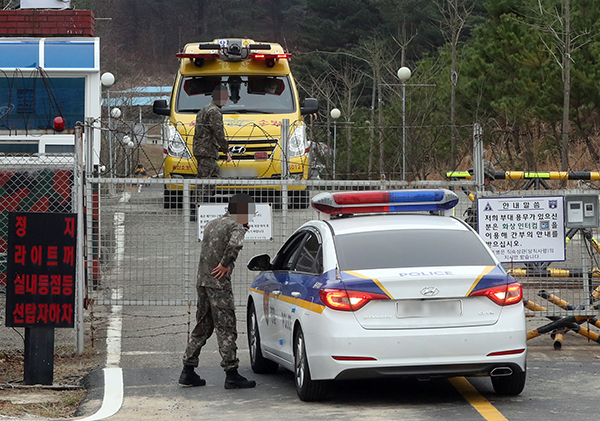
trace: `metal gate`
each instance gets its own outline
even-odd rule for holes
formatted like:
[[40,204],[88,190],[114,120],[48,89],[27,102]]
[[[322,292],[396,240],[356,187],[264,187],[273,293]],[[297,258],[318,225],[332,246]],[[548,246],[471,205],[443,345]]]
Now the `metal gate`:
[[[195,302],[196,272],[200,249],[197,223],[193,217],[199,191],[211,191],[210,200],[214,201],[235,191],[243,191],[271,204],[273,219],[273,239],[266,241],[246,241],[237,261],[237,267],[233,273],[234,294],[238,305],[244,305],[254,275],[244,267],[253,255],[267,253],[273,256],[284,241],[294,230],[307,221],[324,217],[309,206],[309,198],[322,191],[330,191],[444,187],[454,188],[464,182],[407,183],[400,181],[312,181],[202,180],[118,179],[96,178],[87,181],[87,197],[96,197],[92,203],[93,210],[87,214],[87,246],[88,294],[99,304],[140,305],[184,305]],[[525,286],[525,299],[546,309],[535,314],[549,316],[598,313],[590,304],[590,297],[600,282],[597,260],[598,252],[583,236],[575,235],[567,244],[566,253],[567,261],[550,264],[552,275],[531,272],[525,265],[504,265]],[[582,193],[572,191],[520,191],[484,193],[489,196],[543,196]],[[463,220],[471,203],[468,197],[458,192],[460,200],[454,214]],[[576,310],[551,303],[556,296],[578,308],[583,302],[588,304]],[[590,232],[596,237],[597,228]]]

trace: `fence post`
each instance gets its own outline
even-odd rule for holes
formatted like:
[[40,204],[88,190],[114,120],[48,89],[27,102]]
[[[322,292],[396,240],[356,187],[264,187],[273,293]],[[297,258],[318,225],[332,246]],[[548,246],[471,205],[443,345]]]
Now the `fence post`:
[[484,181],[483,158],[483,146],[482,137],[483,131],[481,126],[478,122],[473,125],[473,160],[472,164],[473,172],[473,177],[477,184],[477,190],[480,194],[484,189]]
[[[183,264],[184,268],[184,283],[185,293],[189,301],[191,294],[191,282],[190,275],[191,271],[190,264],[190,246],[191,248],[190,231],[191,227],[190,220],[191,212],[190,212],[192,204],[190,198],[190,194],[191,184],[189,179],[183,179],[183,186],[182,210],[184,226],[183,243],[183,256],[184,260]],[[196,184],[195,189],[199,188]]]
[[78,124],[75,128],[75,148],[76,162],[74,170],[75,200],[77,219],[77,249],[76,256],[77,268],[76,272],[77,276],[76,287],[76,313],[75,325],[76,339],[76,351],[78,355],[82,355],[84,348],[84,328],[83,299],[85,292],[84,280],[85,278],[84,255],[84,224],[83,201],[83,186],[84,174],[83,151],[83,127]]
[[289,119],[283,119],[281,126],[281,178],[282,182],[281,187],[281,205],[283,225],[284,229],[283,232],[284,238],[287,237],[287,230],[286,226],[288,209],[288,190],[289,168],[288,156],[289,146],[289,132],[290,128],[289,123]]

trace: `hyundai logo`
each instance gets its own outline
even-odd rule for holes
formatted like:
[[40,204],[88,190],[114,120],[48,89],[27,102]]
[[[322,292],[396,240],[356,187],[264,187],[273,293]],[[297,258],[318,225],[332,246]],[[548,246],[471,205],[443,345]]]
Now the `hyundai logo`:
[[439,294],[439,290],[435,287],[423,287],[425,288],[421,289],[420,293],[425,296],[434,296],[438,294]]
[[234,145],[229,147],[229,152],[233,154],[238,154],[240,155],[245,153],[246,152],[246,148],[240,145]]

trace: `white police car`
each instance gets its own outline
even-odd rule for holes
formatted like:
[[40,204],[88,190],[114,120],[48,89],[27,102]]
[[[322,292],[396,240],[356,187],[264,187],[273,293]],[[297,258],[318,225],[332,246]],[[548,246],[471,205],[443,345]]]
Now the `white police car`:
[[[490,376],[495,390],[498,394],[517,395],[523,390],[526,377],[526,330],[521,286],[510,277],[477,233],[461,220],[441,215],[456,205],[458,197],[448,189],[430,190],[369,191],[319,194],[312,201],[313,207],[323,212],[343,216],[337,219],[312,221],[303,225],[290,237],[272,260],[268,255],[254,256],[248,264],[248,269],[261,271],[252,284],[247,304],[249,345],[252,370],[257,373],[273,373],[280,365],[294,372],[298,396],[305,401],[319,400],[326,396],[328,386],[335,380],[381,377],[417,377]],[[436,214],[418,213],[414,211],[429,211]]]

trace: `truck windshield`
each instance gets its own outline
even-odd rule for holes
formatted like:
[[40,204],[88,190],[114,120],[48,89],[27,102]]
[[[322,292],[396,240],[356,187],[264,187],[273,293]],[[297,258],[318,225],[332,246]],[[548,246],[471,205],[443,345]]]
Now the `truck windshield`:
[[196,113],[212,101],[212,92],[215,86],[220,83],[227,87],[229,96],[228,102],[222,109],[223,114],[246,113],[262,113],[266,114],[281,113],[291,113],[295,111],[295,102],[288,77],[260,76],[239,76],[205,76],[183,77],[180,82],[176,107],[178,113]]

